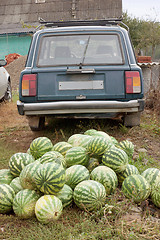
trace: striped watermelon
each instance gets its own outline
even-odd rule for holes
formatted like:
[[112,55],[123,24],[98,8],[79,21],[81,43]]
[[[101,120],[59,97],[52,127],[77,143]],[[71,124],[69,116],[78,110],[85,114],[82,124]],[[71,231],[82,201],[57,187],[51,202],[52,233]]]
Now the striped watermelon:
[[37,159],[44,155],[47,152],[51,151],[53,147],[53,145],[50,139],[46,137],[39,137],[35,139],[31,142],[30,147],[30,152],[35,159]]
[[76,205],[80,208],[84,210],[91,211],[100,209],[101,207],[105,205],[106,195],[106,191],[104,186],[100,183],[96,181],[92,180],[87,180],[80,182],[75,188],[73,194],[73,198]]
[[66,184],[65,183],[63,187],[56,195],[62,202],[63,208],[66,207],[67,207],[72,203],[73,199],[73,191],[71,187]]
[[156,207],[160,208],[160,181],[158,178],[157,180],[153,182],[151,192],[151,199],[153,203]]
[[126,177],[128,177],[130,175],[136,174],[140,174],[138,170],[134,165],[128,164],[127,163],[126,169],[122,172],[121,172],[117,175],[118,177],[118,181],[121,185],[122,183]]
[[98,137],[102,137],[106,139],[111,142],[111,138],[106,132],[100,131],[95,131],[97,132],[93,131],[92,136]]
[[64,168],[60,165],[56,163],[48,163],[44,164],[41,164],[41,165],[37,170],[34,175],[34,180],[38,189],[45,194],[55,194],[59,192],[63,187],[65,183],[65,172]]
[[93,170],[90,175],[91,179],[101,183],[105,187],[106,193],[106,195],[109,195],[113,193],[117,187],[118,185],[118,179],[116,173],[110,168],[106,166],[99,166],[94,169]]
[[23,168],[21,172],[19,177],[20,183],[23,188],[23,189],[27,189],[36,190],[37,189],[36,185],[34,181],[34,175],[37,170],[41,165],[39,161],[38,160],[34,161],[35,162],[29,164]]
[[112,148],[105,152],[102,157],[102,163],[107,166],[111,168],[117,173],[123,172],[126,168],[128,163],[128,155],[121,149],[115,147],[113,148]]
[[69,137],[67,142],[73,146],[71,147],[79,146],[79,145],[81,141],[81,139],[85,136],[82,134],[73,134],[73,135]]
[[33,157],[30,155],[26,153],[15,153],[14,156],[13,154],[9,160],[9,167],[11,174],[15,177],[19,176],[20,174],[20,173],[25,166],[35,161]]
[[58,219],[62,213],[63,207],[61,200],[57,197],[53,195],[45,195],[38,199],[38,200],[35,206],[35,213],[38,220],[40,222],[44,224],[49,224],[47,223],[53,222],[57,220],[59,220]]
[[87,148],[89,142],[92,138],[92,136],[83,135],[83,139],[82,137],[80,144],[78,145],[85,148]]
[[22,219],[27,219],[32,217],[35,216],[35,205],[37,201],[40,197],[40,193],[39,195],[36,191],[29,189],[24,189],[18,192],[13,200],[13,208],[15,215]]
[[82,147],[73,147],[67,151],[66,154],[65,158],[67,167],[69,167],[73,165],[82,165],[86,166],[88,164],[89,160],[89,155],[86,149]]
[[13,200],[15,196],[15,193],[11,186],[10,186],[7,184],[0,184],[0,213],[7,213],[11,211],[12,210],[12,206]]
[[56,155],[57,159],[59,159],[60,160],[63,167],[66,168],[66,163],[65,158],[60,152],[54,151]]
[[85,180],[89,180],[90,178],[89,170],[84,166],[80,165],[74,165],[66,169],[66,184],[72,188],[73,189],[75,188],[77,184]]
[[92,137],[88,144],[87,149],[90,154],[92,154],[100,156],[107,150],[111,148],[112,146],[111,142],[106,139],[103,137]]
[[142,175],[150,184],[152,188],[152,185],[155,183],[153,182],[160,181],[160,170],[156,168],[149,168],[147,169],[143,172],[142,172],[141,176]]
[[50,151],[46,153],[39,159],[40,163],[57,162],[55,163],[62,164],[65,169],[66,165],[66,162],[64,157],[60,152],[54,151]]
[[112,144],[116,145],[117,143],[118,145],[118,142],[115,137],[111,136],[110,137]]
[[68,140],[68,141],[72,146],[73,147],[78,147],[78,146],[86,148],[88,144],[88,143],[92,137],[87,135],[81,134],[75,134],[71,136]]
[[86,130],[84,133],[84,135],[87,135],[92,136],[98,131],[94,129],[88,129],[90,130]]
[[151,190],[150,184],[147,181],[144,177],[139,174],[133,174],[135,175],[131,175],[124,179],[122,186],[122,190],[124,194],[127,198],[133,199],[136,203],[139,203],[143,201],[149,197]]
[[0,184],[10,184],[11,180],[12,181],[14,177],[11,173],[9,169],[1,169],[0,172]]
[[53,150],[59,152],[60,153],[65,157],[66,152],[71,148],[74,147],[72,145],[67,142],[60,142],[56,143],[53,147]]
[[15,194],[19,192],[19,191],[23,189],[20,183],[20,181],[19,177],[14,178],[11,182],[10,185],[14,191],[15,193]]
[[[26,153],[29,153],[27,154],[32,155],[30,151],[30,148],[28,148]],[[33,156],[32,157],[35,159]]]
[[[52,151],[48,151],[50,152],[45,153],[39,160],[41,164],[50,162],[54,162],[60,164],[62,164],[61,159],[57,157],[57,153],[60,154],[58,152]],[[61,156],[63,159],[65,158],[61,155]]]
[[125,141],[122,141],[117,144],[116,143],[116,147],[117,147],[125,151],[130,159],[132,159],[134,151],[134,146],[132,142],[128,140],[123,140]]
[[90,173],[95,167],[99,166],[99,160],[96,158],[91,157],[89,160],[87,167],[87,168],[89,171]]

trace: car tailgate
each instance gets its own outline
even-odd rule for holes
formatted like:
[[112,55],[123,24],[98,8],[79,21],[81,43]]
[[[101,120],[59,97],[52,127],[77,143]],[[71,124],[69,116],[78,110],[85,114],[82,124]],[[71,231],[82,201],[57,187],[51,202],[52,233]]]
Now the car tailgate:
[[96,99],[125,99],[125,81],[124,76],[125,76],[124,72],[130,68],[125,66],[100,67],[92,68],[91,67],[91,71],[79,71],[76,69],[70,72],[65,68],[58,69],[48,68],[49,69],[41,68],[38,70],[33,69],[32,73],[37,73],[37,99],[41,101],[53,101],[60,100],[91,99],[89,100]]

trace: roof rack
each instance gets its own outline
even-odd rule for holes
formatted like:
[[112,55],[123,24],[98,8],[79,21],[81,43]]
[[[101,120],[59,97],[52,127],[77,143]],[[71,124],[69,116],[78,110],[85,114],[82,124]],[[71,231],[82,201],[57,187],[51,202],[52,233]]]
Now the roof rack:
[[121,24],[122,18],[105,19],[95,20],[76,20],[60,21],[51,22],[46,21],[41,18],[39,20],[40,24],[41,24],[47,27],[58,27],[75,26],[99,26],[97,25],[101,26],[105,26],[109,24],[112,25],[118,25],[120,22]]

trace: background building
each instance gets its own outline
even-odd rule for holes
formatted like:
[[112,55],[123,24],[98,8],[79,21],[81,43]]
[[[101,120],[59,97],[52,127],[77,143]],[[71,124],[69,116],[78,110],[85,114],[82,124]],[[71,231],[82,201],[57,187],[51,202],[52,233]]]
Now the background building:
[[0,58],[4,58],[8,54],[13,53],[17,53],[23,55],[27,54],[31,39],[32,34],[35,29],[39,24],[39,17],[47,21],[52,21],[75,20],[84,20],[91,19],[93,20],[98,19],[117,18],[121,17],[122,13],[122,0],[13,0],[0,0],[0,47],[1,49],[0,54]]

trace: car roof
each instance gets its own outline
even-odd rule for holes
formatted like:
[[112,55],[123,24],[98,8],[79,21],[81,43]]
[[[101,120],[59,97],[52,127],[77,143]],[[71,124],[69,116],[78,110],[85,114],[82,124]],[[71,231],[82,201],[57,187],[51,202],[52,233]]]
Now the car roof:
[[78,32],[95,31],[119,31],[123,32],[127,30],[123,28],[118,25],[108,25],[106,26],[76,26],[60,27],[53,27],[45,28],[41,30],[39,30],[34,34],[36,34],[40,35],[38,34],[49,33],[54,33],[58,32],[56,33],[71,32]]

